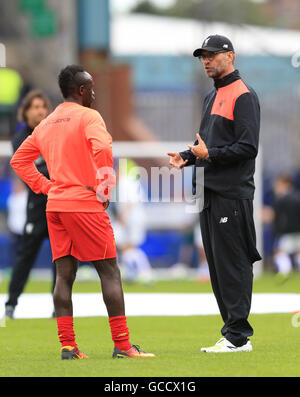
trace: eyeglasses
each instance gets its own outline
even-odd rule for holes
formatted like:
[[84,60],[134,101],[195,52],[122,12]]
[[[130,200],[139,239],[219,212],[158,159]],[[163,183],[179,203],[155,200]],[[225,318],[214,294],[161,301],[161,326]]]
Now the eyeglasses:
[[218,56],[218,54],[227,52],[229,51],[219,51],[217,52],[216,52],[204,55],[199,56],[198,59],[202,62],[206,60],[212,61],[217,54]]

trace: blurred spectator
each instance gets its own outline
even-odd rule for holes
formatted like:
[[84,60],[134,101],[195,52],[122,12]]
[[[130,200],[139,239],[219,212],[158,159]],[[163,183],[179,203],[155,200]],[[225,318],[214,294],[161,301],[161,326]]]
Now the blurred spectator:
[[[46,209],[47,197],[42,194],[36,194],[28,188],[28,197],[26,213],[26,221],[15,263],[13,268],[12,277],[9,286],[9,295],[5,310],[7,317],[13,318],[15,309],[17,305],[19,297],[22,293],[29,276],[29,274],[39,251],[45,238],[48,238],[48,231],[46,217]],[[25,96],[19,109],[18,116],[19,121],[24,122],[25,126],[23,130],[15,135],[13,142],[14,153],[25,139],[32,133],[34,129],[50,112],[50,103],[46,96],[39,90],[33,90]],[[37,169],[45,176],[49,178],[47,167],[44,160],[41,155],[35,162]],[[52,290],[53,292],[55,281],[55,269],[53,265],[53,279]]]
[[120,253],[120,262],[122,269],[123,277],[124,281],[129,282],[140,281],[146,283],[151,282],[153,277],[152,272],[152,268],[146,254],[139,246],[145,241],[146,235],[146,218],[143,203],[145,200],[145,195],[142,186],[134,169],[138,169],[136,164],[133,160],[127,159],[127,165],[126,169],[117,170],[117,175],[118,181],[116,189],[117,189],[118,199],[116,203],[112,203],[112,223],[114,231],[117,248]]
[[[209,274],[209,270],[203,245],[201,232],[200,228],[199,221],[194,226],[186,228],[181,230],[182,236],[182,242],[179,249],[179,261],[170,268],[170,273],[173,278],[178,278],[180,279],[189,277],[189,269],[194,268],[194,259],[195,247],[197,252],[197,262],[198,260],[195,276],[197,282],[204,283],[209,282],[210,278]],[[193,275],[194,278],[194,272]]]
[[293,182],[290,176],[281,174],[277,177],[274,183],[274,201],[273,205],[274,213],[274,230],[276,237],[276,244],[274,254],[274,262],[280,277],[285,277],[292,271],[293,267],[292,257],[293,258],[296,266],[300,271],[300,193],[294,189]]
[[194,230],[194,242],[197,249],[198,255],[198,269],[197,280],[201,283],[206,283],[210,281],[210,279],[209,270],[204,249],[203,244],[200,226],[199,222],[195,225]]
[[18,101],[22,90],[23,82],[21,77],[18,72],[12,69],[6,68],[0,68],[0,88],[1,86],[0,95],[0,136],[10,136],[13,134],[15,121],[15,112]]
[[169,271],[172,279],[186,279],[189,275],[189,268],[193,261],[194,241],[194,230],[192,225],[188,225],[179,229],[182,239],[179,248],[178,257],[178,261],[170,267]]
[[17,177],[12,182],[12,191],[8,198],[7,203],[7,208],[8,214],[7,223],[10,233],[11,240],[10,261],[10,266],[14,265],[16,257],[16,253],[19,248],[23,232],[26,220],[26,209],[28,197],[28,192],[23,182]]

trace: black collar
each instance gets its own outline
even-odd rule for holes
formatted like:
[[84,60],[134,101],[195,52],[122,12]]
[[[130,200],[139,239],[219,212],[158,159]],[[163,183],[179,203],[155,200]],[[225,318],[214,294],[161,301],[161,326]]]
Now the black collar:
[[231,73],[227,75],[221,79],[216,79],[214,80],[214,84],[216,89],[226,86],[241,78],[238,70],[236,69]]

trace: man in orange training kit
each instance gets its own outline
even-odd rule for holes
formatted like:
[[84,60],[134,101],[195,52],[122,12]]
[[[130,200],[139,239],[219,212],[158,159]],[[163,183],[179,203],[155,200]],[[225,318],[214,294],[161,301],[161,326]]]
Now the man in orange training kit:
[[[75,278],[79,260],[92,262],[100,277],[103,297],[108,313],[112,337],[114,344],[113,358],[120,357],[155,357],[154,354],[144,352],[137,346],[130,344],[125,312],[124,299],[120,274],[116,259],[116,250],[114,236],[109,217],[105,211],[108,205],[111,192],[115,184],[115,178],[112,172],[113,163],[111,135],[107,131],[104,121],[98,112],[90,108],[95,96],[93,78],[81,66],[71,65],[60,71],[59,84],[64,100],[33,132],[22,144],[11,159],[10,165],[35,193],[48,195],[47,210],[47,220],[53,258],[57,271],[56,284],[53,297],[58,328],[59,339],[62,346],[61,359],[89,358],[77,348],[73,326],[72,287]],[[45,158],[51,180],[44,177],[36,168],[34,162],[41,154]]]

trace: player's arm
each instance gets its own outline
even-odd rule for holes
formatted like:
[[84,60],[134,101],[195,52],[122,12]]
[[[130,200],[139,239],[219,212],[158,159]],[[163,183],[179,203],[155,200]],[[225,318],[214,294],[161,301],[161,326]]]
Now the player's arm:
[[251,93],[245,93],[238,98],[235,104],[234,113],[234,133],[236,138],[236,142],[230,145],[227,145],[222,147],[208,148],[209,157],[212,162],[216,162],[220,164],[227,164],[243,160],[254,159],[258,152],[259,131],[260,125],[260,109],[257,97]]
[[259,103],[255,94],[247,93],[242,95],[237,99],[234,110],[234,132],[236,140],[233,144],[220,147],[208,147],[197,133],[198,144],[190,147],[191,150],[196,157],[216,164],[224,165],[244,160],[253,159],[256,157],[258,150],[259,131],[260,123],[260,112]]
[[105,124],[102,118],[98,112],[94,111],[86,117],[84,130],[86,138],[90,145],[94,159],[98,169],[96,178],[97,180],[97,185],[95,189],[99,198],[103,195],[103,202],[104,198],[110,200],[111,192],[116,183],[116,179],[114,175],[113,168],[112,140],[110,134],[107,132]]
[[52,185],[51,181],[38,171],[34,163],[34,162],[40,155],[40,151],[35,139],[35,136],[32,134],[21,144],[13,156],[10,162],[11,166],[21,179],[37,194],[42,193],[46,195],[49,191]]
[[[16,151],[28,136],[28,135],[23,132],[25,131],[21,131],[21,132],[15,134],[13,139],[12,142],[13,152],[15,153]],[[49,174],[46,163],[42,156],[41,156],[35,161],[35,165],[37,166],[38,171],[48,178],[49,180]]]
[[[182,159],[187,162],[186,163],[185,166],[187,166],[194,165],[196,161],[196,157],[191,150],[192,149],[189,149],[179,153]],[[195,145],[199,144],[198,143],[198,140],[196,140],[194,144]]]
[[[175,152],[168,152],[167,155],[171,157],[170,158],[169,164],[174,167],[178,168],[182,168],[186,166],[194,165],[196,160],[196,156],[192,153],[191,149],[177,153]],[[199,143],[196,140],[195,144]]]
[[[196,139],[193,146],[189,144],[189,149],[181,152],[179,154],[181,157],[185,162],[184,166],[188,166],[195,165],[197,159],[198,161],[197,165],[199,166],[199,160],[201,160],[206,161],[208,155],[206,146],[200,135],[200,133],[199,133],[195,135],[197,139]],[[205,98],[203,104],[203,112],[205,112],[207,108],[209,102],[215,94],[215,89],[214,89],[208,93]],[[195,148],[197,148],[197,154],[195,150]]]
[[88,118],[85,122],[85,134],[86,138],[90,144],[95,161],[98,168],[105,166],[109,167],[113,167],[112,141],[110,136],[106,129],[105,124],[99,113],[95,111],[92,116]]

